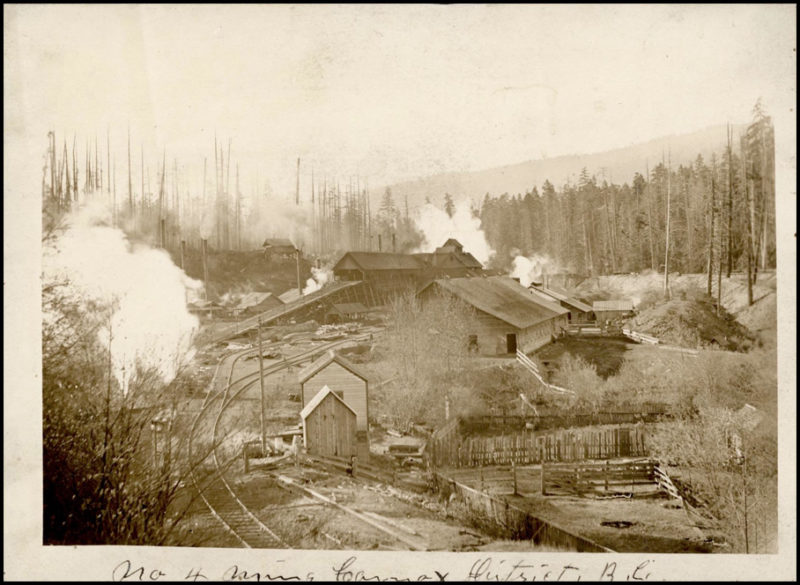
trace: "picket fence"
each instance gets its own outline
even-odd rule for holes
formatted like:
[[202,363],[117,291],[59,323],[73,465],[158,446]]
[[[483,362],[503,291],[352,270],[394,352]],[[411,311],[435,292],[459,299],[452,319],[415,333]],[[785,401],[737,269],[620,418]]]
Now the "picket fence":
[[436,467],[474,467],[478,466],[538,464],[544,462],[563,462],[648,456],[644,429],[640,426],[631,427],[568,429],[547,432],[525,431],[499,436],[463,436],[457,424],[450,423],[432,436],[426,448],[426,456],[430,464]]

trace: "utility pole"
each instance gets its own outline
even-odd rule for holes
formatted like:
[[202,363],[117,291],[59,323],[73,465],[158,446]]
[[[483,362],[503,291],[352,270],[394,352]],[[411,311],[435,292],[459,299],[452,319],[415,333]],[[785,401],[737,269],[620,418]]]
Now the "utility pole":
[[209,284],[207,254],[207,239],[203,238],[201,242],[202,261],[204,278],[204,300],[209,301],[209,296],[208,294]]
[[299,295],[302,295],[302,290],[300,272],[300,250],[297,248],[295,253],[296,259],[296,274],[298,291]]
[[264,380],[263,361],[262,339],[261,334],[261,316],[258,319],[258,327],[257,331],[258,347],[259,377],[261,402],[260,417],[261,452],[262,458],[266,452],[266,438],[265,415],[265,408],[266,408]]

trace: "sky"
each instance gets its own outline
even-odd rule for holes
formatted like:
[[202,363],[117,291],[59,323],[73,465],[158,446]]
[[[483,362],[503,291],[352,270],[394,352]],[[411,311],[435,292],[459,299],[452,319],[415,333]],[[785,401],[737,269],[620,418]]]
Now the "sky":
[[311,172],[344,181],[356,175],[372,186],[448,171],[475,170],[545,157],[596,152],[724,123],[747,121],[759,95],[776,119],[793,108],[796,97],[795,7],[787,5],[629,6],[588,5],[394,6],[327,5],[61,6],[5,6],[6,137],[25,136],[44,151],[49,128],[61,139],[77,136],[80,150],[96,136],[102,146],[109,132],[119,174],[123,173],[127,132],[130,127],[135,169],[143,147],[152,174],[164,152],[199,182],[205,156],[213,166],[214,135],[240,165],[244,190],[268,182],[274,194],[293,196],[296,158],[301,157],[302,191],[309,189]]

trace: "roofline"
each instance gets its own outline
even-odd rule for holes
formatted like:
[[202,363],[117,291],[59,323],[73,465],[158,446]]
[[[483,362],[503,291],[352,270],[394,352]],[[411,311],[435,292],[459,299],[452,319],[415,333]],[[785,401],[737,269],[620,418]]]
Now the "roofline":
[[[329,356],[326,358],[331,360],[321,365],[316,369],[307,374],[302,378],[298,378],[298,383],[302,385],[322,369],[335,362],[369,384],[369,379],[361,372],[356,370],[354,366],[348,361],[334,352],[333,350],[328,350],[324,355]],[[316,361],[321,359],[318,357]]]
[[[303,421],[315,410],[328,395],[331,395],[340,402],[353,413],[356,417],[358,416],[357,412],[334,391],[329,386],[325,385],[312,399],[301,411],[300,414]],[[326,395],[322,397],[314,407],[306,413],[306,409],[311,405],[313,401],[319,394],[326,391]]]

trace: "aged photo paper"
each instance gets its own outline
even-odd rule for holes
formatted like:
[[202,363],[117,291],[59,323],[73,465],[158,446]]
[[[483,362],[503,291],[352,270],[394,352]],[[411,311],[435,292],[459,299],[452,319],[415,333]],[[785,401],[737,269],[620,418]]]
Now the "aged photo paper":
[[796,7],[792,5],[45,5],[6,4],[4,15],[4,575],[9,580],[259,581],[464,580],[796,580]]

